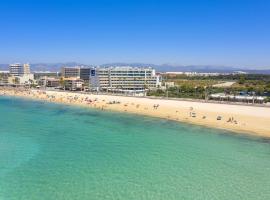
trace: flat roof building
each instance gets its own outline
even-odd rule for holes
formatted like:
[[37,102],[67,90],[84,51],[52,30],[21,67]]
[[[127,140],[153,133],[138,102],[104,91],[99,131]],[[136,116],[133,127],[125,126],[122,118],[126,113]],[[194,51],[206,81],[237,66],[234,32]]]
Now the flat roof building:
[[241,95],[229,95],[222,93],[215,93],[217,94],[212,94],[209,96],[211,100],[226,101],[238,102],[249,103],[260,103],[260,104],[264,103],[264,102],[266,98],[265,96],[257,96]]
[[49,87],[59,87],[60,85],[60,79],[57,78],[44,76],[45,77],[41,77],[38,81],[38,85],[40,86]]
[[61,72],[61,76],[65,78],[79,78],[80,76],[80,67],[62,67]]
[[22,64],[17,63],[9,65],[9,71],[11,75],[16,76],[20,76],[29,75],[30,73],[30,65],[28,64]]
[[32,84],[34,83],[34,75],[30,73],[30,65],[28,64],[24,64],[16,63],[14,64],[10,64],[9,67],[9,73],[12,78],[12,84],[17,84],[21,85]]
[[90,67],[82,67],[78,66],[76,67],[63,67],[61,70],[61,76],[65,78],[79,78],[83,80],[84,80],[85,83],[89,84],[90,77],[90,73],[91,69]]
[[156,75],[155,69],[148,67],[132,67],[126,66],[128,67],[116,67],[96,68],[92,68],[90,74],[90,88],[92,89],[112,91],[144,91],[148,89],[157,88],[160,84],[160,76]]
[[34,77],[35,79],[39,79],[46,76],[46,77],[50,77],[57,78],[59,76],[59,72],[44,71],[35,71],[34,73]]
[[90,77],[91,68],[89,67],[83,67],[81,68],[80,69],[80,79],[84,80],[85,82],[89,83]]
[[74,91],[79,90],[83,90],[84,82],[82,79],[76,78],[66,78],[62,79],[64,80],[64,85],[65,89]]

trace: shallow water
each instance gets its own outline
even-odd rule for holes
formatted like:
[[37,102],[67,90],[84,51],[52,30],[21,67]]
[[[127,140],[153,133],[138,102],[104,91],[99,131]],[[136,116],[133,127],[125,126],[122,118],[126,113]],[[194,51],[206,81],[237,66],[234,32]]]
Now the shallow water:
[[246,200],[253,199],[270,199],[270,140],[236,134],[229,132],[184,124],[154,118],[111,112],[103,112],[95,110],[48,103],[3,97],[0,98],[0,200],[28,200],[33,199],[42,200],[59,199],[63,200],[114,199],[163,199],[167,200],[176,199],[208,200],[217,199],[242,199]]

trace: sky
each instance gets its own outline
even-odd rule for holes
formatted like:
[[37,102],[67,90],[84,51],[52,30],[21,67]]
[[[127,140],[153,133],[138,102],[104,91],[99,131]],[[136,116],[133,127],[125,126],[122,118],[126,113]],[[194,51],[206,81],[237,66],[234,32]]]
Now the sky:
[[69,62],[74,61],[85,64],[99,64],[119,62],[130,63],[142,63],[184,65],[205,65],[234,66],[262,68],[270,68],[270,0],[87,0],[0,0],[0,63],[26,62],[39,63]]

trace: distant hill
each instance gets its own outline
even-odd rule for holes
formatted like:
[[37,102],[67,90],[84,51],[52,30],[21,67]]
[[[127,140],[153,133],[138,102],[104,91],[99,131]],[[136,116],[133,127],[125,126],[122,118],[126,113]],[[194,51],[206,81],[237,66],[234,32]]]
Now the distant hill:
[[[269,69],[252,69],[243,67],[221,66],[200,65],[176,66],[167,64],[159,65],[143,63],[107,63],[109,64],[104,64],[100,66],[106,67],[111,66],[123,66],[144,67],[152,67],[157,70],[155,71],[162,72],[191,72],[193,71],[198,72],[202,72],[206,73],[210,72],[227,73],[231,73],[237,71],[243,71],[248,73],[263,74],[270,74],[270,66]],[[90,66],[81,63],[73,62],[68,62],[64,63],[31,63],[31,70],[34,71],[60,71],[61,67],[66,66],[70,67],[77,66]],[[0,70],[8,70],[8,64],[0,64]]]
[[224,73],[231,73],[237,71],[241,71],[249,73],[262,74],[270,74],[270,66],[269,69],[246,69],[245,67],[241,67],[221,66],[200,65],[176,66],[167,64],[161,65],[148,64],[140,63],[108,63],[110,64],[105,64],[101,66],[135,66],[133,67],[140,66],[147,66],[152,67],[157,70],[155,71],[162,72],[196,72],[207,73],[211,72]]

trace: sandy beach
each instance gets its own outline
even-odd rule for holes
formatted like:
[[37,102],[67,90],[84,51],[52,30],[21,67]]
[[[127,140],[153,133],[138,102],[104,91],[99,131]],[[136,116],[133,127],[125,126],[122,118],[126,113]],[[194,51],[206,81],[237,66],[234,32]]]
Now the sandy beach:
[[124,112],[161,118],[211,127],[229,130],[242,133],[257,135],[257,136],[270,137],[270,108],[266,107],[261,107],[237,105],[233,105],[210,103],[183,101],[158,99],[142,98],[120,96],[85,94],[77,93],[52,91],[34,90],[20,90],[16,89],[0,88],[0,95],[15,96],[41,100],[89,107],[98,109]]

